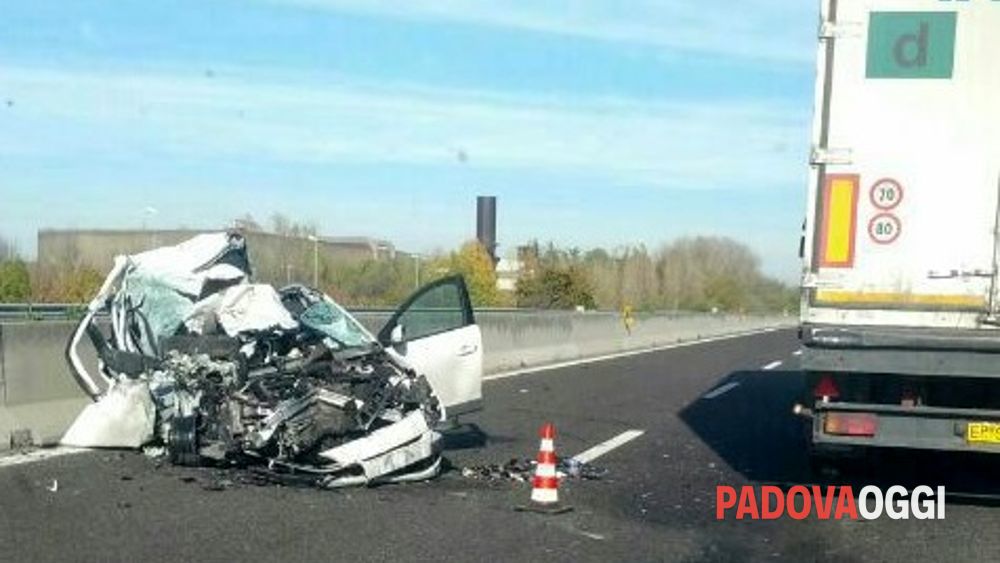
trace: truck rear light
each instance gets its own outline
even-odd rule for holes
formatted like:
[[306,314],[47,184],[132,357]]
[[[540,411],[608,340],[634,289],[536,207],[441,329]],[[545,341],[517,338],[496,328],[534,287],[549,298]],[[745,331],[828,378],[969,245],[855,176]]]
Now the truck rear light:
[[852,436],[872,437],[876,435],[878,424],[878,420],[876,415],[867,413],[846,413],[832,412],[827,414],[824,423],[824,432],[831,435]]
[[839,389],[836,384],[832,376],[828,375],[823,375],[814,388],[814,396],[817,398],[828,398],[826,399],[838,398],[840,395]]

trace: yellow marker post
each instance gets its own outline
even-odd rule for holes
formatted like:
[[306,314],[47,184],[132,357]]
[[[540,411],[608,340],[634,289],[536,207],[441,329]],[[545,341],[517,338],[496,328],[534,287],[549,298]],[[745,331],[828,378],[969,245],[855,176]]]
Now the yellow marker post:
[[626,304],[622,308],[622,319],[624,327],[628,335],[631,335],[635,322],[634,311],[631,305]]

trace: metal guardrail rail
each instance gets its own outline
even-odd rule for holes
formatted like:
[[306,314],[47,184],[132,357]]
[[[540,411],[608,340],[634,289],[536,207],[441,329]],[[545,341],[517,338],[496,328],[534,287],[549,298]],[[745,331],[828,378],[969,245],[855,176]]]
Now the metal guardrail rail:
[[[82,317],[86,310],[87,305],[82,303],[0,303],[0,321],[23,321],[70,320]],[[395,312],[395,308],[361,308],[347,307],[352,313],[367,314],[390,314]],[[526,313],[539,312],[539,310],[531,309],[501,308],[483,308],[476,311],[483,312],[512,313]]]
[[9,320],[63,320],[76,318],[82,315],[86,309],[86,304],[48,303],[0,303],[0,321]]
[[[87,305],[82,303],[0,303],[0,322],[23,321],[50,321],[71,320],[81,318],[85,312]],[[511,308],[477,308],[476,313],[525,314],[611,314],[620,315],[621,311],[610,311],[606,310],[598,311],[589,310],[584,313],[571,310],[558,310]],[[679,310],[681,311],[637,311],[634,316],[640,320],[651,315],[676,317],[680,318],[694,316],[711,315],[711,313]],[[389,314],[396,312],[394,308],[363,308],[348,307],[349,311],[356,314]],[[728,313],[718,313],[724,315]]]

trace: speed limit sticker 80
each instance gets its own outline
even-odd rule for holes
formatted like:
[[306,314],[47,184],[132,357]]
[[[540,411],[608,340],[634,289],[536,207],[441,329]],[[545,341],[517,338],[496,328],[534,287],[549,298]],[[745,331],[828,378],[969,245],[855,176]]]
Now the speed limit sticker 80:
[[890,244],[896,240],[901,234],[902,226],[900,219],[891,213],[883,213],[873,217],[868,226],[869,237],[877,244]]

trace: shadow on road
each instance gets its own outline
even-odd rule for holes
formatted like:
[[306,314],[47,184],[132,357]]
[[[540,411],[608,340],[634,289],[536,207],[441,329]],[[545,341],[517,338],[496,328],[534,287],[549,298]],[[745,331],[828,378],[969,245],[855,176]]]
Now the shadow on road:
[[472,423],[461,424],[449,429],[442,433],[443,443],[445,450],[455,450],[474,449],[484,447],[492,439],[478,424]]
[[808,438],[807,422],[791,413],[793,406],[803,396],[804,382],[801,372],[781,371],[744,371],[733,373],[717,382],[712,389],[719,389],[730,383],[738,384],[727,392],[713,398],[700,397],[681,410],[680,417],[702,441],[714,450],[728,465],[752,482],[790,486],[796,484],[848,484],[859,488],[869,484],[881,486],[902,485],[910,488],[918,485],[945,486],[951,503],[1000,504],[1000,455],[904,450],[872,450],[858,459],[845,464],[834,474],[814,472],[810,467],[807,454]]
[[724,394],[711,398],[699,397],[681,411],[680,418],[709,446],[734,469],[750,480],[770,482],[799,482],[809,478],[807,459],[804,455],[806,441],[802,423],[792,412],[792,407],[801,394],[802,378],[798,372],[771,371],[761,372],[742,371],[733,373],[717,382],[712,389],[720,389],[731,382],[739,385]]
[[491,444],[501,444],[514,443],[518,441],[515,437],[487,433],[479,424],[470,422],[457,425],[442,432],[444,451],[473,450],[483,448]]

